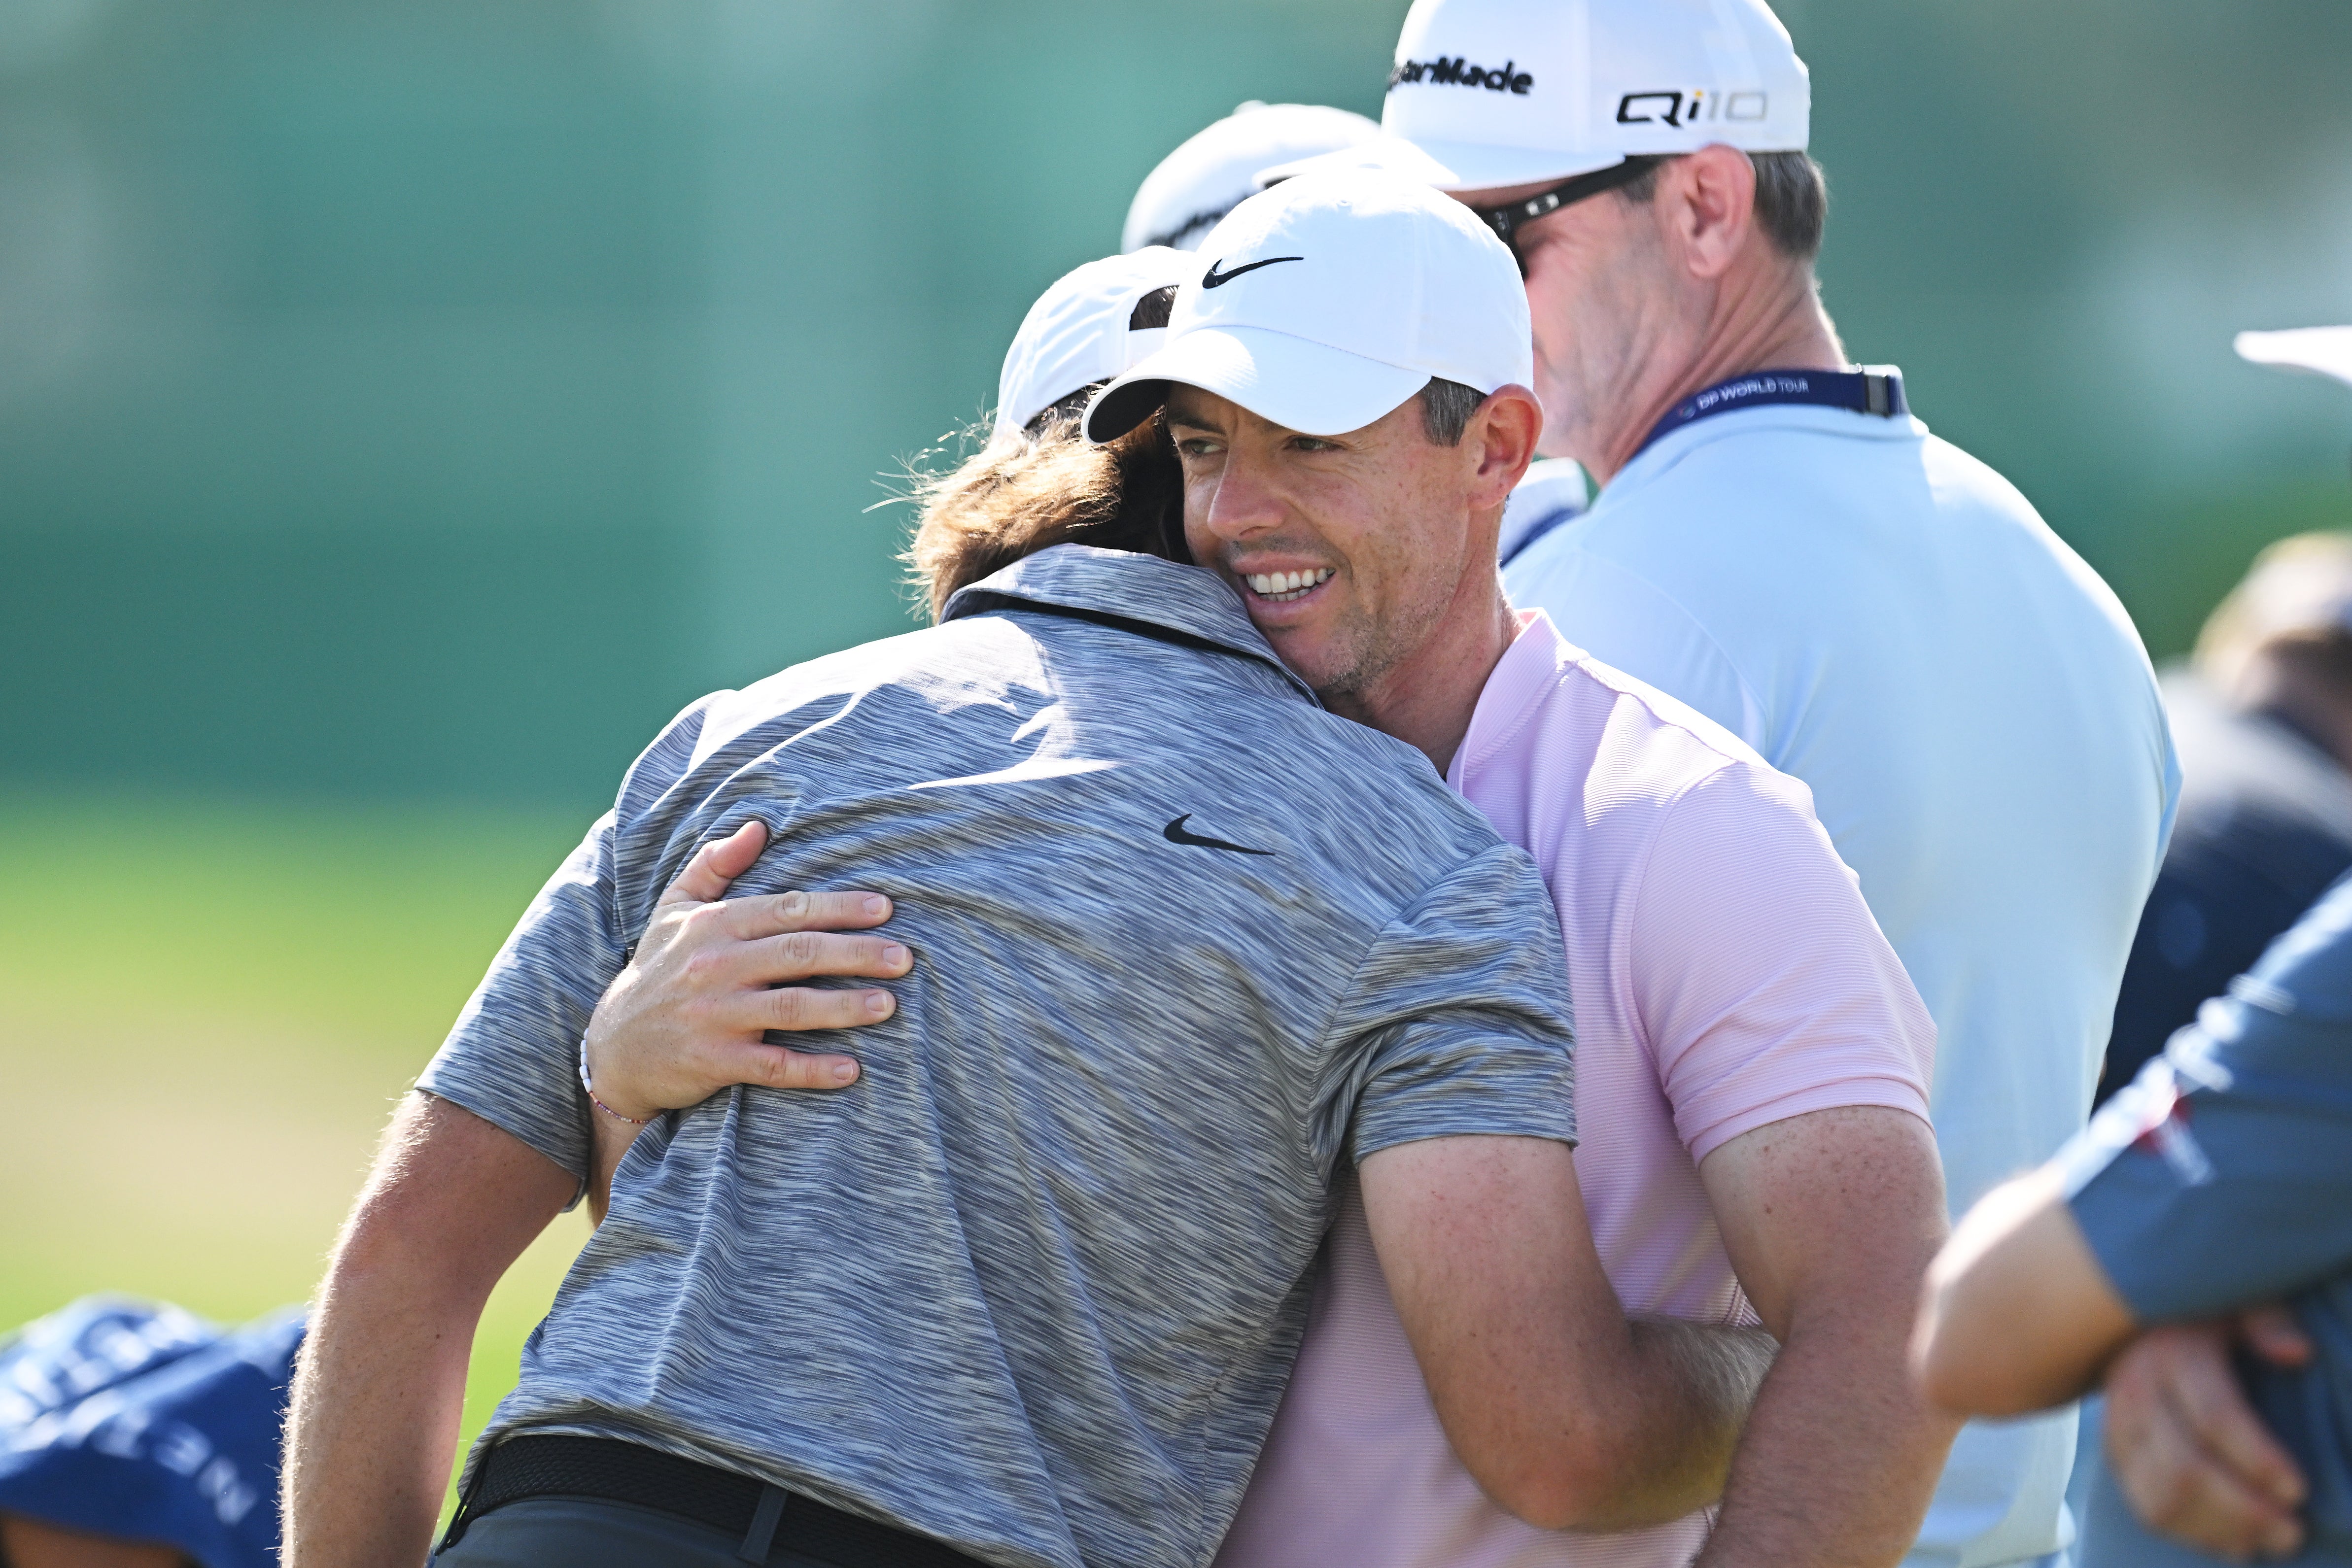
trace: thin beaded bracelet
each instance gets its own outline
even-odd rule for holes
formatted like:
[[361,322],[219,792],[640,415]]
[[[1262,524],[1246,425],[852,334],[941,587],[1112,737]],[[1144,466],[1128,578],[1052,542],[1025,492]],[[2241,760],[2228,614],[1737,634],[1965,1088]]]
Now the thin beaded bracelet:
[[646,1125],[648,1119],[631,1118],[613,1109],[597,1096],[591,1082],[584,1039],[580,1048],[579,1061],[579,1078],[583,1088],[597,1109],[623,1123],[636,1126]]

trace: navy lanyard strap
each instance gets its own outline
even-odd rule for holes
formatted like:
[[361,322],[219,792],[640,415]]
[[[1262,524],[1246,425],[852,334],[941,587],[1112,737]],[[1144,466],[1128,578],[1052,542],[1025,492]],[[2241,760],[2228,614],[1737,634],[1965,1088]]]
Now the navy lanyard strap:
[[1672,432],[1706,418],[1740,409],[1769,404],[1805,404],[1840,408],[1890,419],[1908,413],[1899,371],[1889,365],[1846,371],[1808,370],[1756,371],[1730,379],[1700,391],[1675,406],[1654,426],[1636,451],[1636,455]]

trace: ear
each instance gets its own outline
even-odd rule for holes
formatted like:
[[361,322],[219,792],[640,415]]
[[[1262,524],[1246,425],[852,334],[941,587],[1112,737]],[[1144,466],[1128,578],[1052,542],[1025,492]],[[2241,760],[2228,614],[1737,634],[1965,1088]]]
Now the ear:
[[1691,277],[1710,280],[1722,277],[1747,245],[1754,224],[1755,170],[1746,153],[1717,143],[1664,165],[1655,203],[1658,219],[1673,251]]
[[1487,396],[1475,412],[1463,437],[1465,455],[1475,461],[1469,500],[1474,512],[1500,507],[1533,460],[1544,423],[1543,409],[1533,392],[1524,386],[1507,384]]

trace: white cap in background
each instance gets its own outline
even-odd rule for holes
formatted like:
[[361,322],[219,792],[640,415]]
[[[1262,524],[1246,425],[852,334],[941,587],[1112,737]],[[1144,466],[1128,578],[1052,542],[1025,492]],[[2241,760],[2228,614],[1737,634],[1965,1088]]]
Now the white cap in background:
[[1121,249],[1131,252],[1155,244],[1190,251],[1233,208],[1258,190],[1255,176],[1264,168],[1360,144],[1378,135],[1379,125],[1361,114],[1328,107],[1250,101],[1181,143],[1146,177],[1132,201],[1123,229]]
[[1402,28],[1378,141],[1322,158],[1266,166],[1259,175],[1266,183],[1312,169],[1377,166],[1453,192],[1555,182],[1612,167],[1633,156],[1685,153],[1716,143],[1751,152],[1803,150],[1809,142],[1810,79],[1787,32],[1763,0],[1415,0]]
[[[2277,638],[2311,633],[2352,632],[2352,535],[2323,531],[2276,540],[2262,551],[2245,577],[2208,617],[2195,645],[2194,661],[2200,673],[2225,693],[2234,688],[2255,653]],[[2241,357],[2253,363],[2326,377],[2352,385],[2352,325],[2237,333],[2232,345]]]
[[1116,438],[1150,415],[1173,381],[1215,392],[1281,426],[1308,434],[1333,435],[1370,424],[1399,406],[1434,377],[1464,383],[1483,393],[1533,381],[1530,323],[1524,288],[1513,256],[1469,209],[1422,183],[1360,170],[1292,180],[1244,202],[1209,235],[1175,298],[1165,345],[1104,388],[1087,411],[1086,434],[1097,442]]
[[2240,356],[2251,362],[2326,376],[2352,384],[2352,325],[2267,331],[2242,331],[2235,336],[2233,346]]
[[1007,352],[1000,376],[994,435],[1019,433],[1051,405],[1097,382],[1114,377],[1158,348],[1165,337],[1164,327],[1136,327],[1137,309],[1150,294],[1171,287],[1198,271],[1194,256],[1166,247],[1153,247],[1084,264],[1056,281],[1030,307]]

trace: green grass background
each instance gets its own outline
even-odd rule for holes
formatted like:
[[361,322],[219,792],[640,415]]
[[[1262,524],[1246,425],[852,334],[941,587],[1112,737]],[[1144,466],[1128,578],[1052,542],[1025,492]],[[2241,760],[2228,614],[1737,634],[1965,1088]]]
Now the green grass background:
[[[0,1331],[100,1289],[168,1299],[226,1323],[309,1296],[393,1104],[422,1068],[530,896],[585,826],[585,819],[547,812],[263,805],[0,795],[0,1081],[8,1086],[7,1126],[0,1132]],[[465,1412],[468,1442],[515,1378],[520,1350],[586,1235],[584,1210],[558,1218],[491,1298],[474,1347]]]

